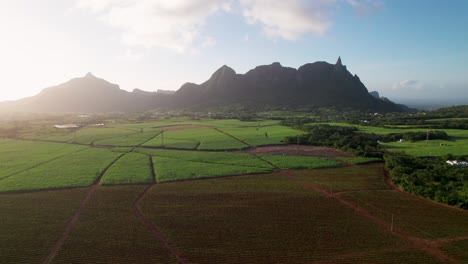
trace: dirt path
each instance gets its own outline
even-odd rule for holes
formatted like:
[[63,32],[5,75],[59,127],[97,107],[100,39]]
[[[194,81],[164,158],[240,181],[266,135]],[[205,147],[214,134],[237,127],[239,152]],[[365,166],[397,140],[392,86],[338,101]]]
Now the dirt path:
[[443,244],[453,242],[468,240],[468,236],[462,236],[458,237],[453,237],[440,239],[433,241],[439,246],[441,246]]
[[68,223],[59,239],[52,248],[49,253],[45,260],[42,262],[45,264],[51,263],[53,259],[54,259],[66,240],[71,232],[78,221],[82,212],[84,209],[88,201],[97,189],[98,189],[99,185],[96,184],[89,187],[87,194],[80,204],[79,208],[78,209]]
[[78,209],[73,216],[69,221],[63,232],[58,240],[52,248],[43,263],[46,264],[51,263],[53,259],[54,259],[66,240],[73,229],[79,220],[80,216],[86,205],[89,200],[96,190],[99,188],[100,184],[99,184],[102,177],[111,166],[118,160],[126,154],[121,154],[108,165],[99,175],[96,179],[93,185],[89,187],[88,191],[85,197],[80,204]]
[[349,201],[344,199],[338,195],[334,195],[325,190],[320,187],[295,177],[291,171],[283,171],[279,172],[291,180],[307,188],[324,194],[325,196],[336,200],[340,203],[350,208],[361,216],[366,218],[379,225],[382,229],[395,235],[405,240],[410,242],[417,248],[423,251],[437,259],[443,263],[462,263],[441,251],[438,244],[431,241],[426,240],[412,236],[397,228],[393,228],[392,232],[388,223],[377,217],[373,215],[366,210]]
[[187,259],[183,257],[181,252],[180,252],[175,245],[171,244],[167,237],[163,234],[157,226],[153,224],[150,220],[145,217],[138,204],[146,194],[155,184],[152,184],[147,187],[137,198],[132,205],[132,209],[134,214],[138,221],[139,221],[148,228],[157,240],[161,243],[163,247],[171,253],[177,260],[177,262],[182,264],[187,263],[191,263]]

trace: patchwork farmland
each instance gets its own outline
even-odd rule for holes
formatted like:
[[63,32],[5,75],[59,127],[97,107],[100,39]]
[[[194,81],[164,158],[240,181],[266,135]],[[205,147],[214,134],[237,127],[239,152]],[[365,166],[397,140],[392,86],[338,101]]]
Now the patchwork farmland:
[[236,120],[169,120],[150,123],[117,123],[103,127],[90,127],[68,132],[26,133],[14,139],[0,139],[0,208],[2,215],[0,222],[0,259],[3,263],[298,263],[467,263],[468,212],[443,205],[401,192],[388,183],[383,166],[378,160],[356,157],[329,148],[283,145],[285,136],[301,135],[301,131],[281,126],[276,121],[244,122]]

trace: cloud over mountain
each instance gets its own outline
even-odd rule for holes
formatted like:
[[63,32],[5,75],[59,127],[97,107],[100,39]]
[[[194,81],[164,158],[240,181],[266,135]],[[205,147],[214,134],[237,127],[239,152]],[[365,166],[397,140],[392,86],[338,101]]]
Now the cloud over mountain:
[[191,48],[197,41],[206,40],[207,36],[200,36],[199,30],[204,24],[208,17],[220,11],[228,11],[230,8],[230,1],[208,0],[173,0],[169,1],[163,0],[79,0],[75,7],[87,9],[96,14],[104,21],[112,27],[123,31],[123,39],[125,43],[131,46],[141,46],[149,48],[156,47],[160,47],[170,49],[182,53]]
[[88,10],[110,26],[122,32],[122,38],[125,44],[132,46],[139,46],[149,48],[157,47],[169,49],[180,53],[184,53],[193,49],[210,47],[216,43],[216,39],[211,36],[205,36],[202,32],[205,25],[210,17],[216,14],[223,13],[241,14],[247,24],[258,25],[268,38],[294,41],[308,34],[324,34],[332,25],[331,11],[343,3],[352,7],[359,13],[367,13],[380,5],[380,0],[284,0],[280,1],[260,0],[122,0],[77,0],[76,5],[78,9]]
[[320,34],[325,32],[331,25],[326,11],[335,4],[335,1],[315,1],[293,0],[276,1],[262,0],[239,0],[243,11],[243,15],[248,23],[253,24],[260,24],[265,34],[270,37],[275,38],[279,37],[288,40],[295,40],[308,33],[316,33]]

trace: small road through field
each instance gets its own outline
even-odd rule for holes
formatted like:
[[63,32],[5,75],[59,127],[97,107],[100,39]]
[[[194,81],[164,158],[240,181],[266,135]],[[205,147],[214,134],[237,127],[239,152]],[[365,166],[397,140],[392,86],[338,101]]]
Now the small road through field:
[[79,207],[69,221],[61,235],[49,252],[49,253],[43,262],[45,264],[51,263],[56,256],[73,229],[77,223],[87,203],[91,197],[100,186],[99,182],[102,177],[109,168],[122,157],[125,155],[121,154],[115,159],[102,171],[96,179],[93,185],[89,187],[87,192]]
[[[377,217],[373,215],[369,212],[361,207],[349,201],[344,199],[339,195],[334,195],[318,186],[302,180],[293,175],[293,172],[288,170],[284,170],[279,172],[291,180],[309,189],[322,193],[327,197],[334,199],[343,205],[348,207],[363,217],[368,219],[377,224],[384,230],[393,234],[405,240],[410,242],[417,248],[423,251],[436,258],[443,263],[461,263],[460,261],[449,256],[440,250],[440,245],[432,241],[419,238],[412,236],[401,230],[397,228],[395,228],[391,231],[388,223]],[[463,236],[460,240],[464,240]]]
[[134,214],[138,221],[142,223],[154,236],[162,245],[165,249],[171,253],[177,260],[177,262],[181,264],[190,263],[182,254],[176,246],[171,243],[168,239],[161,231],[158,227],[145,217],[138,204],[143,198],[146,194],[155,184],[151,184],[139,195],[132,205],[132,209]]

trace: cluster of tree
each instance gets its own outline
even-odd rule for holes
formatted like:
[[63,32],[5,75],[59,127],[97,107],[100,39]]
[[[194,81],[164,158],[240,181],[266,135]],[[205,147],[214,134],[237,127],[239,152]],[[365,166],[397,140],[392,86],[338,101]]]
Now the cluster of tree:
[[378,143],[381,138],[382,137],[374,134],[357,132],[359,130],[355,127],[345,127],[325,125],[310,126],[306,134],[296,137],[287,137],[286,142],[290,144],[297,144],[295,143],[309,145],[333,147],[359,156],[383,158],[384,148]]
[[[446,164],[445,160],[466,160],[468,157],[456,157],[452,155],[436,158],[427,158],[415,157],[400,153],[389,153],[377,142],[391,138],[387,136],[359,132],[356,127],[345,127],[326,125],[316,125],[308,127],[307,134],[296,137],[290,137],[286,138],[286,142],[290,144],[300,144],[333,147],[358,156],[373,157],[383,158],[395,184],[404,190],[436,201],[468,209],[468,168],[463,168]],[[426,132],[420,133],[407,133],[391,136],[398,138],[406,138],[409,140],[418,140],[427,138]],[[432,138],[441,137],[447,137],[445,132],[433,132]]]
[[426,132],[414,132],[396,133],[392,133],[384,136],[386,142],[387,141],[396,141],[400,139],[404,139],[406,141],[412,141],[412,142],[424,140],[428,139],[431,140],[439,139],[442,140],[446,140],[448,137],[447,133],[443,131],[430,131]]
[[[392,176],[392,181],[402,189],[409,192],[443,203],[466,209],[468,209],[468,168],[453,166],[446,164],[446,159],[456,157],[428,158],[415,157],[400,153],[387,153],[385,157],[386,166]],[[458,158],[463,160],[463,157]]]

